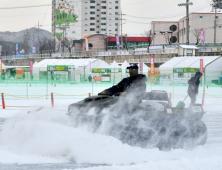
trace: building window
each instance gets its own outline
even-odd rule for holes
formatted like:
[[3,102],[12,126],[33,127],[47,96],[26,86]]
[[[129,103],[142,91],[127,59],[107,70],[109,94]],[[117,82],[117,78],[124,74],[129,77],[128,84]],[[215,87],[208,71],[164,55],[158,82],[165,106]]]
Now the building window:
[[97,4],[97,6],[100,6],[100,4]]
[[118,6],[115,6],[115,9],[118,9]]
[[109,15],[112,15],[112,13],[109,13]]
[[115,20],[119,20],[119,18],[115,18]]
[[90,3],[95,3],[95,1],[90,1]]
[[90,6],[90,9],[95,9],[95,6]]
[[110,29],[109,31],[111,31]]
[[87,18],[84,19],[87,20]]
[[99,28],[99,26],[96,27]]
[[106,9],[106,6],[101,6],[101,9]]
[[98,19],[97,22],[100,22]]
[[99,9],[96,10],[99,11]]
[[90,23],[90,25],[95,25],[95,23]]
[[90,12],[90,14],[95,14],[95,12]]
[[115,12],[115,15],[118,15],[118,12]]
[[90,28],[90,31],[95,31],[95,29],[94,28]]
[[118,23],[115,23],[115,26],[118,26]]
[[97,15],[97,17],[100,17],[100,15]]
[[101,23],[101,25],[106,25],[106,23]]
[[99,31],[95,32],[98,33],[99,33]]
[[101,29],[101,31],[106,31],[106,29]]
[[106,1],[102,1],[102,3],[106,3]]
[[106,14],[106,12],[101,12],[101,14]]
[[90,48],[93,47],[93,46],[90,42],[89,45]]
[[95,17],[90,17],[90,20],[95,20]]
[[118,29],[115,29],[115,31],[118,31]]
[[101,20],[106,20],[106,18],[104,17],[102,17]]
[[118,4],[118,1],[116,1],[114,2]]

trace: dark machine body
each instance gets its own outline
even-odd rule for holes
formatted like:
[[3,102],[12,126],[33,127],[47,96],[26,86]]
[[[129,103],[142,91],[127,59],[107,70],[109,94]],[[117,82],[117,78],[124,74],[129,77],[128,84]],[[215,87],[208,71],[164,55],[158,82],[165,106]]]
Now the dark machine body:
[[162,150],[168,150],[172,148],[176,149],[179,148],[191,149],[196,147],[199,145],[205,145],[207,138],[207,130],[206,126],[201,120],[204,114],[204,112],[201,104],[195,104],[188,108],[181,108],[171,107],[171,103],[169,100],[167,92],[163,91],[151,91],[144,94],[142,103],[133,105],[133,108],[129,108],[127,97],[127,93],[120,96],[116,96],[102,95],[89,97],[76,103],[69,105],[68,112],[74,127],[88,127],[89,131],[96,133],[101,133],[101,129],[107,129],[103,134],[112,136],[117,138],[124,143],[134,146],[145,148],[152,148],[156,147]]

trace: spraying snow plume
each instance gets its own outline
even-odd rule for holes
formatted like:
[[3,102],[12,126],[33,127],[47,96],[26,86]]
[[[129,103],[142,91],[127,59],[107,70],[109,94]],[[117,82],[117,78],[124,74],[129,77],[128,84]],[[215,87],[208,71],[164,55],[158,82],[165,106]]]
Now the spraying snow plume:
[[[166,111],[167,108],[166,103],[147,101],[140,103],[135,98],[134,92],[131,92],[116,98],[115,101],[113,96],[103,100],[111,100],[111,104],[110,107],[103,109],[103,105],[94,105],[92,103],[79,103],[78,107],[70,107],[72,114],[72,125],[76,127],[88,130],[88,131],[111,136],[118,138],[119,140],[132,146],[136,146],[144,148],[151,148],[156,147],[160,149],[182,148],[191,149],[206,142],[207,134],[207,130],[205,124],[199,119],[189,113],[189,112],[181,114],[167,114]],[[85,100],[89,100],[93,101],[92,97]],[[94,101],[99,100],[96,97]]]

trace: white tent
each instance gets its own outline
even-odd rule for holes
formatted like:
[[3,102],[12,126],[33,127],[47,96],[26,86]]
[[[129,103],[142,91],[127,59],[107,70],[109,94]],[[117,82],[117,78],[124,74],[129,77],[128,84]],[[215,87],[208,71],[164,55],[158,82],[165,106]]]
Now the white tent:
[[[192,77],[195,73],[197,69],[200,70],[200,59],[203,59],[203,65],[204,71],[206,75],[204,76],[208,82],[210,82],[215,79],[215,80],[218,79],[221,74],[222,68],[221,69],[222,62],[222,58],[219,56],[201,56],[197,57],[175,57],[163,64],[162,64],[159,68],[161,75],[170,75],[171,77],[171,81],[174,77],[174,79],[182,79],[177,81],[179,81],[185,80],[184,82],[186,83],[186,81]],[[187,69],[192,69],[192,71],[190,70]]]
[[[80,75],[85,75],[81,78],[87,79],[85,78],[88,77],[90,71],[89,68],[89,64],[91,60],[91,68],[98,68],[98,66],[104,64],[102,65],[108,64],[109,66],[109,64],[102,60],[98,59],[94,59],[88,58],[90,59],[46,59],[39,62],[40,63],[35,62],[33,66],[33,74],[38,75],[40,71],[47,71],[47,66],[50,65],[74,65],[76,72],[79,72]],[[36,76],[37,78],[39,77],[37,76]]]
[[148,74],[149,67],[145,64],[143,62],[143,73],[147,73]]
[[125,70],[129,65],[129,63],[125,60],[123,64],[121,66],[122,70]]
[[6,67],[2,62],[2,69],[5,69]]
[[111,65],[105,62],[101,62],[100,65],[99,65],[95,68],[112,68],[109,66]]
[[110,66],[112,68],[120,68],[122,67],[118,65],[115,60],[114,61]]

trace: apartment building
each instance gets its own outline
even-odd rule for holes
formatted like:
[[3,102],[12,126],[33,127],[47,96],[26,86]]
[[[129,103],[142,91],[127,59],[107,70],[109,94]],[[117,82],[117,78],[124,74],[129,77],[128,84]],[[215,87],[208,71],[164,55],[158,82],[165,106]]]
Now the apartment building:
[[93,34],[106,34],[110,36],[113,36],[120,33],[120,29],[121,9],[121,1],[119,0],[89,0],[91,1],[87,1],[82,4],[82,19],[83,19],[82,23],[82,27],[81,29],[82,35]]
[[109,36],[113,36],[120,33],[121,21],[121,0],[89,0],[85,1],[73,0],[72,1],[66,0],[52,0],[52,30],[53,38],[59,40],[65,37],[72,39],[79,39],[84,36],[90,34],[105,34]]

